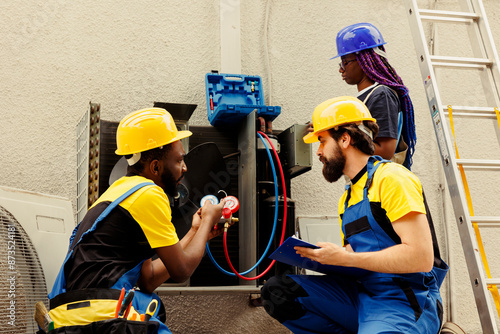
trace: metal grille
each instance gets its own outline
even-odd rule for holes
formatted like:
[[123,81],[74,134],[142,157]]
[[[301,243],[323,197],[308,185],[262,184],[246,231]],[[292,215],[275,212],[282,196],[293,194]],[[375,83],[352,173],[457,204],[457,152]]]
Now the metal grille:
[[100,128],[100,105],[95,103],[90,102],[89,108],[77,124],[77,223],[84,217],[88,207],[99,197],[99,171],[100,138],[99,134]]
[[36,302],[41,301],[48,305],[46,283],[42,268],[36,251],[29,237],[11,213],[0,206],[0,304],[0,327],[2,333],[34,333],[39,329],[33,317]]

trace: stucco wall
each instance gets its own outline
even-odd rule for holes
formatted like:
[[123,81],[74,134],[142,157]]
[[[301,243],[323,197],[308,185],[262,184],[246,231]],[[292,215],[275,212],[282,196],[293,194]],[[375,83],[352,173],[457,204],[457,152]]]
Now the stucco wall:
[[[87,108],[90,100],[101,104],[103,119],[117,121],[128,112],[148,106],[157,101],[199,104],[190,124],[207,125],[204,74],[220,67],[219,0],[189,1],[130,1],[8,0],[1,3],[0,37],[2,44],[0,51],[0,111],[0,185],[18,188],[76,199],[76,123]],[[420,178],[425,188],[444,255],[450,255],[452,287],[446,282],[442,291],[446,301],[448,293],[454,296],[455,321],[470,333],[481,333],[458,235],[443,178],[433,130],[403,0],[359,0],[355,1],[323,0],[252,1],[244,0],[241,4],[241,55],[242,73],[261,75],[270,103],[282,106],[282,115],[273,123],[276,130],[309,120],[315,105],[331,97],[356,94],[356,87],[349,87],[340,79],[337,60],[329,60],[335,53],[335,34],[341,28],[352,23],[367,21],[379,27],[386,41],[390,61],[409,88],[415,109],[418,142],[413,170]],[[247,296],[195,296],[191,297],[166,297],[167,306],[171,311],[172,327],[178,333],[285,332],[260,309],[244,306]],[[313,170],[293,180],[292,196],[296,203],[296,214],[302,216],[333,215],[337,213],[337,200],[343,190],[342,184],[327,184],[321,174],[321,165],[315,158]],[[496,44],[500,46],[500,1],[484,0]],[[227,326],[221,326],[214,310],[239,310],[239,317],[226,317]],[[467,80],[457,80],[446,86],[472,92],[468,100],[474,100],[474,91],[466,89]],[[445,45],[463,45],[459,36],[452,33],[447,35]],[[497,206],[499,197],[484,195],[488,207]],[[266,4],[269,10],[268,41],[264,40]],[[445,220],[449,223],[450,247],[445,247]],[[447,0],[437,2],[444,9],[455,1]],[[185,318],[193,313],[197,328]],[[270,73],[266,66],[266,42],[268,47]],[[227,0],[224,4],[230,8],[239,1]],[[429,5],[435,1],[421,0],[420,5]],[[481,133],[480,127],[471,132]]]

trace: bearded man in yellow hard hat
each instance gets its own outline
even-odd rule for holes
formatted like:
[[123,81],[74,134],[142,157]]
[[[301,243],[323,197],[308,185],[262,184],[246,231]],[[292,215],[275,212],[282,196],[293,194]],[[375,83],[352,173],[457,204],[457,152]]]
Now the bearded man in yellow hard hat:
[[[73,234],[70,244],[70,250],[49,297],[51,306],[50,315],[56,328],[72,327],[71,332],[100,333],[104,332],[135,333],[170,333],[165,323],[165,310],[159,298],[152,293],[158,286],[170,278],[177,282],[182,282],[189,278],[202,259],[207,241],[219,233],[212,228],[221,219],[224,202],[214,206],[209,200],[193,217],[192,227],[180,241],[172,223],[171,209],[167,195],[175,195],[177,187],[187,169],[184,159],[185,153],[181,140],[191,135],[191,131],[178,131],[172,117],[165,109],[151,108],[133,112],[122,119],[117,128],[117,155],[125,156],[129,165],[127,175],[114,182],[91,207]],[[146,313],[152,315],[148,322],[139,322]],[[140,291],[131,290],[136,286],[140,287]],[[128,292],[126,297],[121,291]],[[152,261],[154,255],[159,257]]]
[[262,298],[267,312],[295,333],[355,333],[362,334],[385,333],[439,333],[442,320],[442,302],[439,289],[448,269],[435,250],[423,200],[422,187],[417,177],[403,166],[373,155],[375,149],[373,139],[377,134],[378,128],[366,106],[356,97],[340,97],[325,101],[313,110],[313,131],[303,138],[306,143],[320,142],[317,154],[323,165],[323,175],[328,182],[334,182],[345,174],[351,181],[340,200],[338,208],[344,248],[333,243],[321,242],[317,244],[318,248],[295,247],[296,252],[302,256],[325,265],[338,266],[327,275],[289,275],[271,277],[262,289]]

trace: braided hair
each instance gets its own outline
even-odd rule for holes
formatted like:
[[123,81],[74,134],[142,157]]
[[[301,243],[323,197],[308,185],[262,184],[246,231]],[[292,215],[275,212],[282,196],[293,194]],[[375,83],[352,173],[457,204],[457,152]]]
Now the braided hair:
[[[393,67],[389,63],[386,57],[381,56],[372,49],[368,49],[356,53],[357,62],[370,80],[387,86],[396,91],[399,97],[404,117],[402,133],[404,140],[408,146],[408,151],[403,165],[410,170],[412,163],[412,157],[414,153],[416,141],[416,137],[413,105],[409,95],[409,91]],[[378,47],[385,52],[383,45]]]

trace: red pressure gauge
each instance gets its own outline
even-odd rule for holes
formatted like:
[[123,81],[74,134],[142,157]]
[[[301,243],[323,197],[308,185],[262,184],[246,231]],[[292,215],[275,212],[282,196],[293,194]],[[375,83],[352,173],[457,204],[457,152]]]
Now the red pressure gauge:
[[224,208],[229,208],[231,211],[231,213],[234,213],[238,211],[239,207],[239,202],[237,198],[233,196],[228,196],[224,198],[225,201]]

